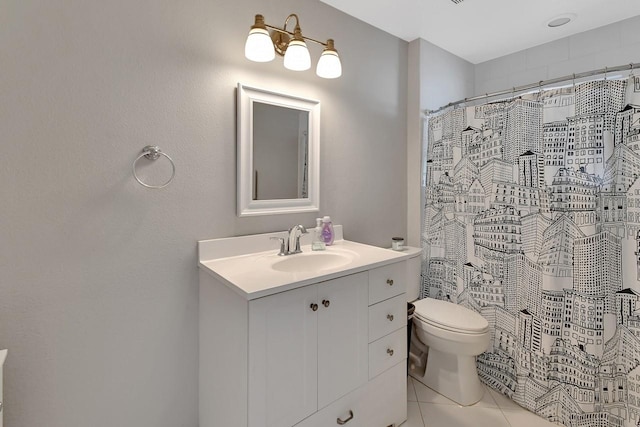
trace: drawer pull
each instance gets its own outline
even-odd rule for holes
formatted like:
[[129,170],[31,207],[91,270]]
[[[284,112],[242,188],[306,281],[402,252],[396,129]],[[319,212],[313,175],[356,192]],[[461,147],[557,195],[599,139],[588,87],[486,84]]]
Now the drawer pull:
[[387,279],[386,282],[389,286],[393,286],[394,282],[393,279]]
[[387,354],[388,352],[389,356],[393,356],[394,352],[394,350],[392,349],[387,349]]
[[389,315],[388,313],[387,318],[391,323],[394,319],[394,316],[390,314]]
[[323,300],[322,303],[325,308],[328,308],[330,305],[330,301],[328,300]]
[[312,303],[310,306],[310,307],[314,312],[318,310],[318,305],[316,303]]
[[353,410],[352,412],[350,409],[349,413],[349,417],[344,420],[342,420],[339,418],[337,418],[337,424],[339,425],[343,425],[347,423],[354,418]]

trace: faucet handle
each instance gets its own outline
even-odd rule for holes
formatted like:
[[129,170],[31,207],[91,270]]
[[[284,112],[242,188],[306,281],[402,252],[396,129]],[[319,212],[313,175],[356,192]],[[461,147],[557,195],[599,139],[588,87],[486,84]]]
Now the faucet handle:
[[270,240],[279,240],[280,242],[280,250],[278,254],[278,256],[283,256],[287,254],[286,251],[286,247],[285,238],[281,237],[272,236],[271,238],[270,236]]
[[[300,238],[302,234],[307,234],[308,232],[306,228],[302,225],[301,224],[296,226],[295,226],[291,229],[290,233],[294,233],[289,236],[293,236],[295,240],[295,248],[292,250],[291,246],[294,242],[290,241],[289,244],[290,244],[289,251],[292,254],[302,253],[300,246]],[[297,233],[297,230],[299,230],[300,234]]]
[[308,232],[306,228],[303,225],[299,224],[290,228],[288,232],[290,236],[292,232],[293,234],[296,230],[300,230],[301,234],[307,234]]

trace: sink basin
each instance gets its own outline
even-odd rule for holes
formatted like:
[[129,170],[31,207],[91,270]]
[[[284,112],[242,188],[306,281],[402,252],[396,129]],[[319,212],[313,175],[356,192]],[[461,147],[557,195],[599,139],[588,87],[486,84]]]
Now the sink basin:
[[290,255],[283,258],[272,264],[272,269],[283,272],[288,272],[292,273],[301,272],[315,272],[337,268],[349,264],[354,258],[353,254],[346,252],[304,252],[300,254]]

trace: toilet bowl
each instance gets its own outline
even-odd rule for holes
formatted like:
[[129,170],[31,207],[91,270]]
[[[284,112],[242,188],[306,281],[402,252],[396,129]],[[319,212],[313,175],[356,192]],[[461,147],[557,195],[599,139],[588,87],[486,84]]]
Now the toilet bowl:
[[488,322],[480,314],[459,305],[430,298],[414,301],[413,328],[411,347],[417,347],[422,354],[428,347],[428,357],[426,357],[426,368],[423,373],[419,370],[410,370],[410,375],[430,388],[463,406],[471,405],[482,399],[484,391],[477,374],[475,357],[485,351],[489,344],[489,331]]
[[421,284],[422,249],[408,247],[404,249],[412,256],[407,262],[408,278],[406,294],[408,303],[413,303],[414,311],[410,319],[409,338],[408,371],[412,377],[439,393],[464,406],[471,405],[482,399],[484,391],[477,374],[475,358],[489,347],[489,326],[487,321],[479,314],[469,309],[449,302],[428,298],[419,300]]

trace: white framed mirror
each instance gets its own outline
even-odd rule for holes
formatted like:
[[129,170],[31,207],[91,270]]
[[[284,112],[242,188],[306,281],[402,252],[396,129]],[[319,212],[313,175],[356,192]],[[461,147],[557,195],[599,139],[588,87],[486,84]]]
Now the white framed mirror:
[[248,86],[239,82],[237,91],[237,213],[239,217],[248,216],[308,212],[319,211],[320,102],[319,101]]

